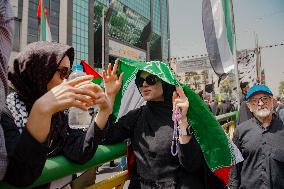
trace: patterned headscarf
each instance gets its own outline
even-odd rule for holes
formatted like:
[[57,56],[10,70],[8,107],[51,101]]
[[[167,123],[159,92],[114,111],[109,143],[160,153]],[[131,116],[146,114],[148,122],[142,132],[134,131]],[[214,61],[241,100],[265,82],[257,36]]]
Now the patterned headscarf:
[[70,63],[72,67],[74,59],[74,48],[67,45],[52,42],[40,41],[39,42],[35,42],[28,45],[26,47],[18,56],[13,63],[9,68],[8,74],[8,78],[11,82],[20,99],[26,104],[28,111],[29,111],[35,101],[40,97],[47,92],[47,84],[52,78],[65,55],[69,57]]
[[[8,78],[13,84],[15,92],[10,93],[7,98],[7,102],[8,108],[11,112],[14,118],[15,123],[21,133],[23,127],[25,127],[29,113],[35,101],[47,92],[47,85],[54,75],[62,60],[65,56],[69,56],[71,67],[74,59],[74,49],[70,46],[57,43],[45,42],[42,41],[29,44],[19,55],[14,61],[8,72]],[[63,112],[58,112],[53,114],[51,122],[51,130],[48,138],[47,145],[49,149],[48,156],[58,155],[62,150],[65,144],[67,138],[68,122],[68,116]]]

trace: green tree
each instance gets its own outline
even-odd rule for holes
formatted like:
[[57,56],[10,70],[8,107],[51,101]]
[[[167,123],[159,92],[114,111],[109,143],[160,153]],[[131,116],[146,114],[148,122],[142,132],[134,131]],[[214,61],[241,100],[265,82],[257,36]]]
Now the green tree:
[[232,96],[232,94],[234,86],[233,80],[228,77],[222,81],[220,85],[220,92],[225,94],[227,97],[228,98]]

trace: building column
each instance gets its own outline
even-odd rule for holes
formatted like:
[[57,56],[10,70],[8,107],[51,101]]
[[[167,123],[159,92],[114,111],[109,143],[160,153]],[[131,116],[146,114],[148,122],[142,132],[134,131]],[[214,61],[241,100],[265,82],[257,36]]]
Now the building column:
[[20,48],[20,51],[24,49],[23,48],[27,46],[28,29],[28,15],[29,11],[28,10],[29,4],[29,0],[25,0],[24,2],[23,0],[23,12],[21,26]]
[[88,55],[89,63],[93,68],[94,66],[94,24],[93,26],[94,22],[94,0],[89,0],[89,11],[88,28]]
[[72,46],[72,41],[73,25],[73,0],[66,0],[67,2],[67,6],[66,5],[65,10],[66,8],[67,7],[67,30],[66,37],[67,35],[66,44]]
[[167,38],[168,48],[168,62],[170,62],[170,58],[171,54],[170,47],[171,42],[170,39],[170,28],[169,13],[169,1],[167,0],[167,24],[168,28],[167,26],[168,34],[167,36],[168,40]]
[[[68,14],[68,9],[65,7],[68,7],[68,0],[61,0],[60,3],[59,20],[59,43],[66,44],[67,44],[67,40],[68,32],[71,32],[67,29],[68,27],[68,17],[67,12]],[[72,5],[72,0],[71,3]]]

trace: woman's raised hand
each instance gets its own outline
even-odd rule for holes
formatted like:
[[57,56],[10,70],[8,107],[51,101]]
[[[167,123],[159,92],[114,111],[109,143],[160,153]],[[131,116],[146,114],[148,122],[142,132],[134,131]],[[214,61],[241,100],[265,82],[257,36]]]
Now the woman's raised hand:
[[93,76],[87,75],[89,76],[82,76],[69,81],[65,81],[52,89],[37,100],[37,103],[41,104],[43,109],[45,113],[53,114],[54,113],[71,107],[75,107],[79,108],[83,110],[88,110],[88,108],[94,105],[96,97],[96,93],[103,90],[99,86],[91,83]]
[[177,111],[179,108],[181,111],[182,116],[181,121],[187,123],[187,113],[189,106],[189,102],[187,98],[184,93],[183,89],[182,88],[177,86],[176,89],[176,90],[173,94],[173,105],[174,111]]
[[51,122],[51,118],[54,113],[58,112],[71,107],[75,107],[79,108],[83,110],[88,110],[88,108],[96,103],[96,98],[99,102],[98,93],[104,93],[100,87],[96,85],[91,83],[93,76],[82,76],[69,81],[65,81],[59,85],[53,88],[37,100],[34,104],[28,118],[27,127],[28,130],[31,134],[37,141],[42,142],[46,141],[50,130]]
[[121,87],[123,74],[122,72],[119,76],[119,78],[116,74],[118,65],[118,60],[116,60],[114,65],[112,69],[110,68],[112,67],[110,63],[108,66],[108,67],[107,71],[103,70],[102,76],[104,81],[105,89],[106,94],[111,97],[116,96],[116,95],[119,91]]
[[[189,106],[189,102],[187,97],[186,97],[182,88],[177,86],[176,88],[176,92],[173,93],[173,111],[175,111],[180,110],[182,115],[181,118],[178,123],[180,128],[186,129],[189,127],[187,117],[187,113]],[[179,143],[182,144],[186,144],[191,140],[192,136],[191,134],[187,135],[180,135],[179,138]]]

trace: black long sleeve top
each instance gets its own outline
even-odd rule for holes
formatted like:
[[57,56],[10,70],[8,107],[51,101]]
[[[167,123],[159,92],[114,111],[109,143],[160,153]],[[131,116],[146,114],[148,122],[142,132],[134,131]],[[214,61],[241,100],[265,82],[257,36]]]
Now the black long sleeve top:
[[107,128],[104,130],[103,144],[111,144],[121,142],[126,139],[130,138],[133,150],[136,157],[135,170],[132,176],[132,180],[138,177],[138,182],[142,183],[144,189],[145,187],[144,183],[154,183],[158,187],[161,183],[166,184],[159,186],[163,188],[171,188],[170,185],[164,183],[175,183],[175,188],[193,188],[197,189],[202,188],[210,188],[208,184],[208,176],[208,169],[200,148],[194,137],[186,144],[180,144],[178,156],[173,156],[171,153],[171,144],[173,132],[173,123],[171,119],[172,111],[165,111],[165,107],[158,103],[151,104],[147,103],[147,105],[135,110],[131,111],[113,124],[112,118],[109,119]]
[[[89,127],[86,132],[78,129],[67,129],[66,134],[66,139],[64,139],[64,145],[51,145],[52,149],[45,143],[40,143],[30,135],[30,133],[24,128],[22,133],[20,133],[18,128],[15,124],[12,115],[6,107],[1,117],[1,124],[3,128],[5,137],[5,141],[7,149],[8,159],[9,161],[7,171],[4,180],[10,184],[19,187],[29,186],[40,176],[45,164],[48,154],[52,151],[57,152],[52,154],[53,156],[58,155],[62,155],[71,160],[78,163],[83,163],[92,158],[96,150],[101,139],[100,137],[94,137],[96,132],[99,136],[102,131],[93,125]],[[62,140],[59,135],[55,140]]]
[[284,187],[284,127],[282,122],[278,118],[274,117],[270,125],[266,129],[262,127],[260,122],[257,119],[253,118],[243,123],[237,127],[234,136],[233,141],[240,150],[244,158],[244,161],[238,164],[232,169],[230,179],[230,188],[233,189],[242,188],[261,189],[268,188],[279,189]]

